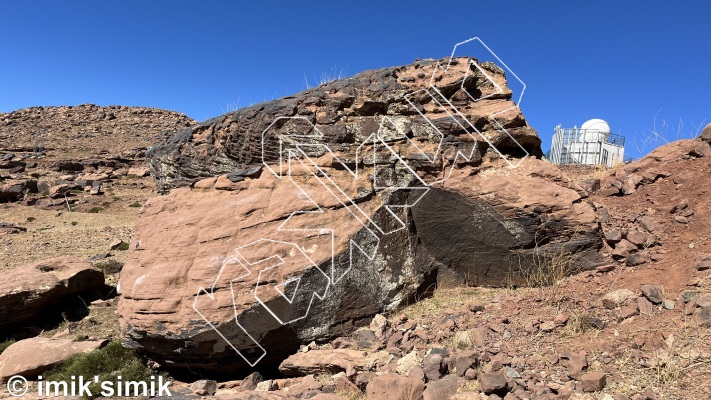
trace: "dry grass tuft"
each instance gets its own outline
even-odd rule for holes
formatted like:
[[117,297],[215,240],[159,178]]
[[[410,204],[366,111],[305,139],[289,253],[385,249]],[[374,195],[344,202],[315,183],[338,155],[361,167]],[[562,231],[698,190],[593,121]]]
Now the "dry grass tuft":
[[478,287],[461,287],[457,288],[435,288],[430,297],[416,299],[414,304],[409,305],[402,310],[410,319],[415,319],[439,313],[447,309],[455,309],[465,307],[471,302],[476,301],[480,301],[486,303],[491,301],[495,295],[505,289],[497,289]]
[[514,287],[516,282],[522,282],[525,286],[540,289],[542,298],[547,300],[550,304],[559,304],[563,299],[564,295],[561,285],[566,277],[580,271],[580,255],[566,245],[562,245],[556,251],[544,251],[537,245],[531,254],[519,258],[518,265],[513,266],[509,272],[509,286]]

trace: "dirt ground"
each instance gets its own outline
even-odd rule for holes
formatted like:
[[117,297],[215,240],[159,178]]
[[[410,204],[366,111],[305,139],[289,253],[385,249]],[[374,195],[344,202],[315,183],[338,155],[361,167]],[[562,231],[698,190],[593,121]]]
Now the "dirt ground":
[[[109,244],[117,239],[129,242],[142,205],[149,198],[156,194],[150,178],[121,177],[113,182],[106,183],[103,195],[77,194],[80,203],[46,208],[12,203],[0,205],[0,221],[26,228],[26,232],[0,235],[0,271],[39,260],[67,255],[82,257],[88,257],[98,254],[110,252]],[[110,251],[117,260],[123,260],[121,251]],[[96,212],[88,212],[93,208]]]

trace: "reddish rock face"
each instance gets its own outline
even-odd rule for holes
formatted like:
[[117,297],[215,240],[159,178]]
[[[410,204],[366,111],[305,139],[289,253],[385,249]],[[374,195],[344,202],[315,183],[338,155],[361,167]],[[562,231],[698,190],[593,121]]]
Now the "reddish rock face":
[[[462,284],[498,285],[522,283],[526,273],[548,258],[575,253],[574,269],[594,266],[601,241],[593,208],[585,199],[586,192],[563,176],[555,166],[524,154],[540,154],[540,141],[511,101],[502,72],[493,64],[483,64],[493,77],[486,79],[465,60],[458,60],[447,74],[436,79],[441,95],[462,112],[456,120],[424,93],[435,66],[430,62],[369,72],[291,97],[242,110],[214,119],[155,147],[149,156],[152,170],[165,188],[191,183],[145,204],[121,274],[119,310],[122,333],[155,359],[170,367],[200,368],[224,372],[280,363],[301,344],[330,338],[370,321],[371,316],[417,298],[444,273]],[[497,119],[509,132],[498,131],[489,117],[498,111]],[[464,130],[463,116],[479,131]],[[242,169],[264,159],[264,165]],[[505,90],[497,93],[491,79]],[[219,175],[195,181],[200,176]]]

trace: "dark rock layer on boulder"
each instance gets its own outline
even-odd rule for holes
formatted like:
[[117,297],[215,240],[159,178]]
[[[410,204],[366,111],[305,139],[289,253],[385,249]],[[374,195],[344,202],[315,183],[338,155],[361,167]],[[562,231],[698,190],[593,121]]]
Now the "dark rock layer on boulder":
[[468,174],[466,169],[456,172],[438,188],[433,188],[412,210],[414,222],[419,240],[439,265],[439,269],[445,268],[453,270],[466,284],[495,286],[526,284],[529,276],[544,271],[554,265],[566,270],[561,273],[568,274],[591,268],[601,261],[598,251],[601,247],[601,237],[594,209],[585,199],[582,189],[570,181],[553,165],[545,161],[529,158],[514,169],[504,168],[492,161],[490,168],[477,174]]
[[[468,65],[464,57],[453,60],[447,75],[437,81],[438,89],[451,105],[438,98],[436,102],[427,90],[437,65],[446,65],[447,60],[426,60],[403,66],[362,72],[352,77],[331,82],[295,95],[241,109],[185,129],[152,147],[147,154],[152,174],[157,179],[160,190],[189,185],[202,178],[225,174],[262,163],[279,161],[277,136],[289,133],[275,120],[279,117],[302,116],[323,132],[323,142],[337,150],[361,143],[368,134],[377,128],[382,116],[399,117],[408,132],[431,130],[430,123],[424,119],[423,115],[445,134],[443,142],[452,142],[465,128],[473,132],[472,127],[462,122],[464,117],[501,151],[522,154],[524,150],[536,156],[541,155],[540,139],[511,100],[511,92],[506,86],[504,71],[494,64],[486,62],[479,64],[486,73]],[[263,154],[262,134],[269,129],[270,133],[266,137]],[[507,130],[507,134],[500,132],[499,125]],[[495,91],[494,82],[502,89]]]

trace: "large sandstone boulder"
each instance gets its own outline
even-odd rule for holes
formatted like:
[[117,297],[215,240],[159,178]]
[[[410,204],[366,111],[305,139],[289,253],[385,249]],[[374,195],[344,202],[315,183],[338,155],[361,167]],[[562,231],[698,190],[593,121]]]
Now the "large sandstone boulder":
[[55,306],[65,298],[104,286],[104,275],[102,271],[92,266],[88,261],[72,257],[59,257],[17,267],[13,269],[0,273],[0,332],[7,328],[14,327],[39,316],[49,308]]
[[0,354],[0,382],[15,375],[21,375],[30,379],[36,379],[38,375],[48,370],[76,354],[89,352],[103,346],[106,341],[81,341],[77,342],[67,339],[36,337],[19,341],[11,345]]
[[130,342],[167,367],[251,372],[251,367],[275,367],[305,342],[329,339],[370,321],[373,315],[416,300],[445,276],[460,283],[495,286],[524,283],[532,269],[544,270],[550,259],[574,254],[570,272],[596,265],[601,241],[594,210],[585,193],[550,163],[525,154],[540,154],[539,139],[512,102],[501,70],[493,64],[476,65],[457,59],[445,73],[435,71],[436,63],[428,62],[370,72],[288,98],[232,113],[180,134],[150,151],[152,172],[165,188],[193,183],[149,200],[142,210],[120,279],[119,315],[122,332]]

